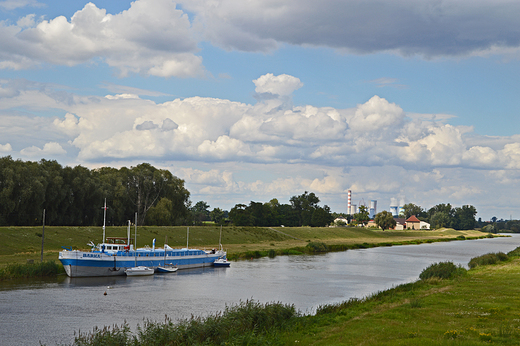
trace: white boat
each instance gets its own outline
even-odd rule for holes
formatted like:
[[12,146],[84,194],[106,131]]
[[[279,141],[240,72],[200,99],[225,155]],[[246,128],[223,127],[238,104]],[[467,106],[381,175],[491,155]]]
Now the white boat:
[[145,276],[152,275],[154,274],[154,270],[155,269],[144,266],[139,266],[135,267],[132,267],[125,270],[126,275],[129,276]]
[[175,249],[165,244],[163,248],[155,248],[155,238],[152,247],[146,246],[142,248],[134,248],[130,236],[130,220],[129,222],[127,238],[109,238],[105,239],[105,232],[103,226],[103,243],[96,245],[92,242],[88,243],[91,247],[90,251],[76,250],[63,247],[64,250],[59,253],[59,259],[63,265],[67,275],[73,277],[114,276],[125,275],[125,270],[135,267],[144,266],[154,270],[161,266],[165,267],[166,262],[180,269],[207,267],[213,266],[213,262],[220,257],[225,257],[226,253],[221,250],[212,250],[208,251],[204,250],[187,248]]
[[215,260],[213,264],[215,268],[216,267],[230,267],[230,263],[231,264],[226,258],[219,258]]
[[156,273],[172,273],[177,271],[179,267],[169,264],[166,265],[158,266],[155,270]]
[[219,252],[224,253],[224,254],[215,260],[213,264],[215,268],[216,267],[230,267],[230,263],[227,259],[226,257],[226,253],[223,250],[221,242],[222,234],[222,225],[220,230],[219,245]]

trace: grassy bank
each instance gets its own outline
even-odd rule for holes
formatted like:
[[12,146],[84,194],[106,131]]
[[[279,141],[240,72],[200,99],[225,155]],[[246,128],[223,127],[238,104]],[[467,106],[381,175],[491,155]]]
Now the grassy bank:
[[0,268],[0,281],[4,280],[13,279],[29,278],[42,277],[50,277],[65,273],[62,265],[53,260],[41,262],[30,262],[22,264],[18,263],[11,263],[4,266]]
[[[419,243],[428,241],[451,240],[463,237],[467,239],[486,236],[478,231],[435,230],[431,231],[384,231],[372,229],[352,228],[314,228],[302,227],[298,228],[282,227],[271,228],[249,227],[230,227],[223,228],[222,243],[231,258],[244,258],[257,257],[259,250],[264,257],[271,249],[276,255],[287,254],[291,251],[301,251],[311,242],[326,244],[331,251],[377,244],[382,245],[393,245]],[[42,234],[42,227],[0,227],[0,267],[8,263],[25,263],[29,260],[40,261]],[[102,227],[59,227],[45,226],[44,260],[57,260],[59,252],[62,246],[88,250],[87,242],[99,243],[102,239]],[[169,246],[186,247],[186,227],[138,227],[137,246],[151,245],[155,237],[161,247],[167,237]],[[220,227],[215,226],[190,227],[189,246],[209,249],[218,247]],[[127,227],[107,227],[106,235],[112,237],[127,237]],[[130,237],[134,237],[134,229],[132,228]]]
[[[289,306],[277,303],[263,305],[253,302],[246,302],[204,319],[194,317],[178,324],[167,321],[163,323],[146,323],[136,334],[132,334],[127,326],[98,330],[80,335],[76,338],[75,345],[282,345],[485,345],[491,343],[498,345],[518,345],[520,341],[520,268],[519,249],[507,254],[496,254],[495,265],[486,265],[491,256],[486,255],[473,260],[477,265],[469,271],[444,263],[428,268],[420,275],[426,279],[406,284],[359,299],[352,299],[343,303],[318,307],[316,315],[302,315]],[[440,279],[439,276],[446,276],[450,279]]]

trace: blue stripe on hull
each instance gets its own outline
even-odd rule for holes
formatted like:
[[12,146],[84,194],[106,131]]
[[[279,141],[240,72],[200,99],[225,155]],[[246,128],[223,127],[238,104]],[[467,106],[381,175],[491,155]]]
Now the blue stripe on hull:
[[[125,269],[137,266],[145,266],[153,268],[164,264],[164,259],[157,258],[151,259],[147,258],[145,259],[138,257],[137,264],[134,257],[126,256],[105,256],[102,258],[60,258],[68,276],[73,277],[96,276],[109,276],[124,275]],[[185,269],[212,266],[217,256],[215,255],[203,255],[192,258],[185,258],[189,256],[181,256],[167,259],[166,263],[175,265],[180,269]]]

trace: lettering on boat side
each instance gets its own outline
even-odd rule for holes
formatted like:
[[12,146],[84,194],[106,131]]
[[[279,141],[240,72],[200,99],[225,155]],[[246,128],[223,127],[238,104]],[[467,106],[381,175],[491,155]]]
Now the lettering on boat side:
[[100,258],[100,255],[98,254],[83,254],[83,257],[87,257]]

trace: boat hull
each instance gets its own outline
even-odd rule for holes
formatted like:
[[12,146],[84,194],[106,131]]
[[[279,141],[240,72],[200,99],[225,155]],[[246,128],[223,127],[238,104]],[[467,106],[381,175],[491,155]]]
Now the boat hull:
[[135,267],[125,270],[126,275],[129,276],[149,276],[154,274],[154,269],[146,267],[138,266],[140,267]]
[[[112,254],[99,252],[87,252],[76,250],[70,251],[66,250],[59,253],[59,259],[63,265],[67,275],[71,277],[113,276],[125,275],[125,270],[138,266],[145,266],[154,269],[164,265],[164,251],[150,251],[147,253],[141,253],[137,252],[137,259],[134,252],[120,252]],[[169,251],[166,257],[168,262],[180,269],[185,269],[207,267],[213,266],[214,261],[222,254],[216,253],[210,253],[200,250],[192,250],[180,249],[182,250]]]

